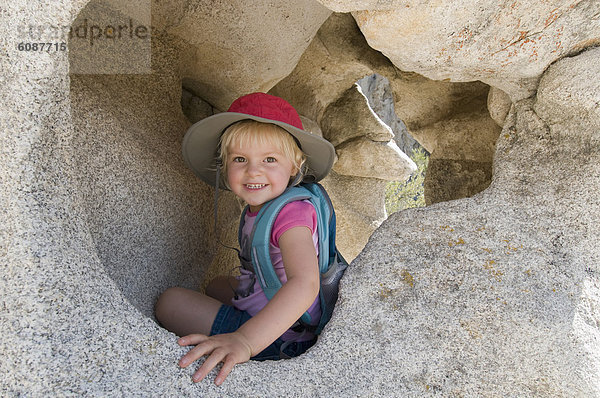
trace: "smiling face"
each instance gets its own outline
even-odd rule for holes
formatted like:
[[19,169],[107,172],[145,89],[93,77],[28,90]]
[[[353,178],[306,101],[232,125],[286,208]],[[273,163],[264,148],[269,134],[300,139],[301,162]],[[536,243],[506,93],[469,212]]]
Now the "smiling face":
[[252,212],[258,212],[263,204],[270,200],[275,198],[283,193],[287,187],[290,180],[294,175],[294,167],[291,161],[287,159],[278,147],[272,144],[267,144],[260,147],[253,146],[244,148],[234,142],[228,149],[227,176],[229,186],[234,193],[248,204]]
[[228,187],[239,197],[248,203],[251,211],[255,212],[259,210],[264,203],[280,195],[287,187],[290,181],[300,170],[305,159],[304,155],[291,135],[283,129],[272,124],[267,124],[249,120],[244,120],[229,127],[222,136],[220,155],[223,162],[223,172],[226,177]]

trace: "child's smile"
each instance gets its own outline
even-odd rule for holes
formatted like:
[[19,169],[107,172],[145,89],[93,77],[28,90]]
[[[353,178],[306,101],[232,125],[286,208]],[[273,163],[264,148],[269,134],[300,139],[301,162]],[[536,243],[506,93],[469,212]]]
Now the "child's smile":
[[247,188],[252,190],[255,189],[260,189],[266,186],[266,184],[246,184],[246,186]]
[[257,212],[263,204],[284,192],[288,185],[294,169],[292,162],[284,156],[282,152],[276,145],[268,143],[260,145],[242,147],[237,143],[232,143],[228,149],[227,179],[231,190],[239,197],[249,204],[251,212]]

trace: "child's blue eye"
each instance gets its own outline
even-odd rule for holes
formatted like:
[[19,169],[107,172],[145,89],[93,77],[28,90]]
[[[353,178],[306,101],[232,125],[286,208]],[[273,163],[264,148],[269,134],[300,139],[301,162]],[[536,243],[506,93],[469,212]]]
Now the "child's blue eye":
[[277,160],[276,158],[272,157],[268,157],[264,160],[268,163],[276,162]]

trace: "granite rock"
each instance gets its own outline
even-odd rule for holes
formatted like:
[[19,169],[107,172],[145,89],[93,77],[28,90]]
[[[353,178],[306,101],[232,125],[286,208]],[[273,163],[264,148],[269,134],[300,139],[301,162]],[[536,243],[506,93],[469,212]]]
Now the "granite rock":
[[367,98],[371,108],[386,125],[390,127],[394,135],[394,140],[398,146],[405,154],[410,155],[415,150],[422,150],[423,148],[420,143],[411,136],[403,120],[398,117],[395,110],[395,100],[392,88],[388,78],[374,73],[373,75],[365,77],[357,82],[363,93]]
[[395,137],[389,126],[384,123],[370,107],[367,99],[362,92],[359,86],[355,84],[343,94],[339,99],[328,106],[321,121],[321,126],[325,133],[325,138],[332,143],[336,147],[345,142],[360,137],[365,137],[371,141],[382,142],[388,142]]
[[[394,141],[382,142],[373,141],[367,138],[360,138],[341,145],[335,149],[338,156],[338,161],[333,165],[333,170],[340,174],[359,177],[376,178],[391,181],[406,181],[416,169],[415,163],[405,154],[398,147]],[[366,197],[370,195],[370,192],[365,192]]]
[[344,1],[346,11],[351,10],[370,46],[382,52],[401,70],[416,72],[435,80],[468,81],[479,80],[504,91],[514,100],[526,98],[535,92],[537,81],[546,68],[554,61],[599,42],[600,20],[596,17],[600,9],[598,2],[594,0],[571,2],[556,0],[541,2],[518,1],[510,2],[467,0],[448,2],[433,2],[416,0],[397,4],[394,8],[382,9],[364,9],[364,1]]
[[491,87],[488,94],[487,105],[488,110],[492,119],[501,127],[505,124],[504,123],[512,105],[512,102],[509,96],[501,90],[495,87]]
[[[3,41],[1,125],[0,216],[0,348],[1,396],[203,396],[207,397],[248,396],[397,396],[401,397],[450,396],[600,397],[600,303],[599,194],[600,178],[599,49],[593,48],[553,63],[542,77],[535,97],[514,101],[496,145],[491,187],[472,197],[396,213],[380,226],[345,274],[335,315],[314,347],[293,360],[238,365],[222,387],[190,381],[193,369],[180,369],[176,361],[187,350],[178,346],[174,335],[161,328],[151,316],[152,301],[162,288],[172,283],[192,283],[203,278],[213,249],[211,188],[194,178],[181,159],[180,141],[189,123],[181,111],[181,59],[178,39],[157,32],[153,40],[153,69],[150,74],[70,76],[67,52],[20,52],[15,44],[23,40],[21,26],[70,25],[86,2],[61,0],[51,3],[17,1],[3,5],[0,32]],[[368,211],[371,219],[378,219],[377,212],[356,205],[358,215]],[[232,213],[238,204],[225,200],[223,213]],[[582,1],[574,5],[575,13],[596,3]],[[174,10],[184,4],[168,2]]]
[[222,112],[240,95],[258,91],[266,92],[291,72],[321,25],[332,12],[313,0],[301,0],[293,3],[276,5],[265,1],[220,2],[202,1],[191,3],[182,1],[153,4],[153,22],[155,26],[180,44],[185,61],[179,66],[186,87]]

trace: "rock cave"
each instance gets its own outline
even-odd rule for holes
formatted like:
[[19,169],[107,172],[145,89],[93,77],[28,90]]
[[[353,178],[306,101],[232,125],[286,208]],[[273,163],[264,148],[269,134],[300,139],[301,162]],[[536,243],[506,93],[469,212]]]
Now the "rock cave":
[[[347,0],[256,1],[252,2],[70,0],[45,4],[20,0],[2,6],[2,205],[1,371],[3,396],[286,396],[600,397],[600,226],[600,3],[594,0],[532,2],[459,0],[454,2]],[[339,249],[353,261],[344,276],[334,316],[313,348],[294,360],[239,364],[223,386],[191,382],[192,368],[180,369],[176,362],[187,349],[177,346],[175,336],[157,325],[151,310],[159,292],[172,285],[199,288],[211,277],[226,270],[235,257],[214,245],[215,233],[226,243],[234,243],[240,204],[229,192],[220,197],[220,230],[212,231],[212,188],[197,179],[181,160],[181,140],[192,122],[224,110],[237,96],[258,90],[286,98],[299,112],[307,129],[331,141],[339,158],[324,183],[337,209]],[[413,137],[432,155],[424,189],[428,206],[387,215],[383,205],[386,181],[407,179],[416,166],[398,146],[389,127],[371,109],[359,79],[385,79],[395,113]]]

